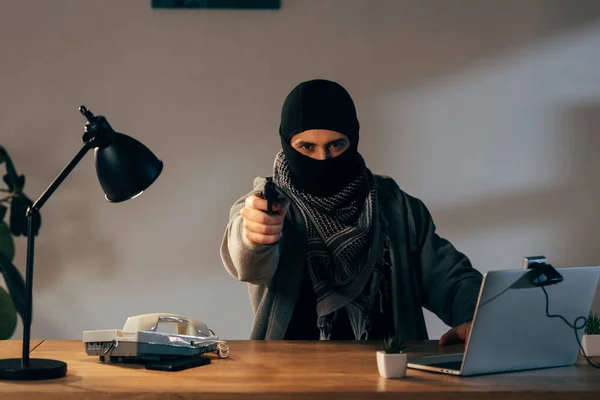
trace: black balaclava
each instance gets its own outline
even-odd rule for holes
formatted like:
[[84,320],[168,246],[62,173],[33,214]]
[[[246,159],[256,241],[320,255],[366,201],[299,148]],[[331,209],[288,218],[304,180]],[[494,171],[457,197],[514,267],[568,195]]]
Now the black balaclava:
[[[360,174],[362,165],[357,150],[359,139],[359,124],[354,103],[348,92],[340,85],[334,82],[319,79],[301,83],[292,90],[285,100],[282,110],[280,130],[282,149],[291,170],[294,185],[300,189],[317,196],[330,196],[339,192]],[[310,129],[323,129],[335,131],[346,135],[350,141],[350,147],[342,154],[334,158],[323,160],[317,160],[304,155],[294,149],[290,143],[292,137],[297,134]]]

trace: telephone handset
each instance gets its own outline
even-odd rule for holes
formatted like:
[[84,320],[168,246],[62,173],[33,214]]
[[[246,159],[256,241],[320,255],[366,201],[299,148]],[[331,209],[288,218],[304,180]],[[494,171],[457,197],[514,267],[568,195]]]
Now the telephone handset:
[[216,335],[203,322],[180,314],[158,313],[152,313],[148,314],[144,314],[128,317],[122,330],[127,332],[146,331],[156,332],[160,324],[173,324],[177,326],[177,330],[179,335],[210,337]]
[[[83,332],[83,340],[87,355],[100,356],[100,361],[105,361],[108,356],[109,361],[123,362],[135,360],[154,360],[167,358],[196,356],[210,352],[216,353],[220,359],[229,357],[229,348],[226,342],[222,340],[204,323],[196,319],[184,315],[169,313],[151,313],[132,316],[127,319],[122,330],[95,330]],[[174,324],[177,328],[177,334],[157,332],[160,324]]]

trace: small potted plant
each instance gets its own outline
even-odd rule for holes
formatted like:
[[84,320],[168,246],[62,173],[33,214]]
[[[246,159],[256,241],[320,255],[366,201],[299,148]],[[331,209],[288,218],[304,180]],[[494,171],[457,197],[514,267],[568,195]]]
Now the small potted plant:
[[407,354],[403,353],[403,351],[406,347],[403,341],[394,335],[384,340],[383,343],[384,351],[377,351],[377,363],[379,374],[384,378],[402,378],[406,375],[407,361]]
[[600,356],[600,318],[595,314],[590,311],[589,315],[587,319],[584,333],[581,344],[583,349],[588,357],[596,357]]

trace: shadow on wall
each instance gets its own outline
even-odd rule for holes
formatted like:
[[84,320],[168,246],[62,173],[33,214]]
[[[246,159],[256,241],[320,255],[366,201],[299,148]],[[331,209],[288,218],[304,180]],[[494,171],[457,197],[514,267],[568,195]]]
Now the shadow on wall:
[[587,104],[567,109],[560,117],[560,141],[564,147],[563,159],[555,162],[568,165],[570,178],[564,186],[517,193],[508,193],[502,197],[496,197],[480,202],[439,210],[435,214],[436,224],[449,227],[456,233],[510,226],[518,222],[533,225],[549,220],[560,222],[565,230],[564,235],[568,245],[566,252],[574,257],[572,264],[600,264],[600,209],[598,201],[600,194],[600,158],[596,155],[600,148],[600,104]]
[[[600,265],[600,158],[597,154],[600,150],[600,103],[585,103],[565,109],[558,113],[558,140],[562,145],[563,151],[562,158],[555,161],[568,168],[569,179],[563,186],[527,192],[511,193],[483,201],[437,211],[434,216],[437,225],[451,227],[454,234],[479,232],[520,224],[534,226],[548,221],[556,223],[560,230],[558,237],[562,238],[562,242],[547,245],[548,249],[560,248],[566,259],[556,266]],[[600,289],[596,295],[592,308],[600,312]]]
[[[404,23],[400,26],[390,23],[374,24],[378,27],[369,32],[369,40],[387,44],[376,49],[386,49],[387,53],[374,54],[372,59],[358,61],[369,63],[370,79],[363,79],[365,93],[372,93],[378,96],[387,93],[392,93],[417,87],[434,79],[453,74],[476,63],[495,58],[507,53],[581,29],[600,21],[600,3],[593,0],[584,0],[576,4],[562,0],[519,2],[474,1],[463,3],[448,1],[434,1],[436,12],[432,15],[432,6],[426,2],[410,2],[411,8],[399,1],[385,5],[390,9],[385,15],[377,14],[377,18],[400,20],[411,17],[418,18],[421,24]],[[361,82],[350,76],[349,81],[361,86]],[[357,73],[350,68],[337,74]],[[405,15],[404,10],[410,10],[412,15]]]
[[[377,49],[389,48],[388,55],[382,51],[369,55],[366,60],[357,60],[363,70],[370,71],[368,79],[356,79],[356,70],[350,67],[335,74],[343,82],[348,82],[352,95],[367,107],[358,107],[362,112],[361,124],[369,127],[369,141],[363,140],[362,151],[371,156],[370,168],[379,170],[390,161],[376,156],[389,153],[388,143],[379,137],[390,128],[384,126],[376,110],[368,110],[369,100],[418,89],[430,83],[461,72],[482,63],[504,62],[506,53],[514,53],[595,25],[600,21],[600,2],[587,0],[577,3],[559,0],[543,1],[503,2],[484,1],[463,3],[459,5],[455,2],[435,2],[436,14],[425,17],[432,10],[429,2],[411,3],[410,12],[413,17],[424,23],[414,25],[400,17],[403,1],[388,5],[391,9],[398,8],[397,12],[389,12],[383,19],[398,18],[400,27],[387,23],[381,23],[379,28],[370,33],[369,39],[381,44]],[[399,137],[411,135],[397,125],[396,132]],[[379,102],[373,102],[375,108]]]
[[[95,193],[88,193],[66,185],[61,189],[62,193],[54,195],[53,202],[60,204],[47,208],[48,220],[52,219],[54,230],[50,231],[42,226],[40,237],[36,242],[36,258],[35,281],[36,289],[42,290],[46,287],[58,286],[62,285],[63,274],[75,274],[98,284],[103,281],[109,282],[117,264],[117,256],[114,241],[107,237],[102,236],[102,231],[96,228],[96,216],[89,211],[89,198]],[[79,269],[66,271],[65,267],[77,265]]]
[[[36,243],[34,279],[34,293],[32,338],[42,332],[40,339],[73,337],[65,334],[65,328],[60,321],[56,321],[51,316],[35,310],[45,307],[38,303],[40,297],[46,289],[53,291],[58,287],[64,287],[59,292],[58,304],[53,305],[61,315],[67,310],[71,316],[83,311],[77,309],[78,302],[73,300],[73,293],[65,283],[66,275],[79,276],[82,282],[91,282],[98,287],[111,281],[118,264],[118,259],[114,241],[102,235],[102,230],[95,229],[97,222],[96,217],[89,210],[89,199],[95,193],[89,193],[65,184],[54,195],[47,206],[42,209],[42,225]],[[17,266],[25,278],[26,238],[19,238],[19,248]],[[22,324],[20,320],[13,337],[18,339],[22,334]],[[71,268],[75,265],[76,269]]]

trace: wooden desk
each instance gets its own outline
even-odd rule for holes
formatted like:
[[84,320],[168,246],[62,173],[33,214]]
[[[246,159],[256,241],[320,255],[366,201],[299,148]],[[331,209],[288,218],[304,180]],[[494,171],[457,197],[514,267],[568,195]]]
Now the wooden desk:
[[[499,398],[522,399],[600,399],[600,372],[581,361],[574,366],[541,370],[464,378],[408,369],[406,379],[387,380],[380,377],[376,368],[375,344],[351,342],[346,343],[330,342],[230,341],[231,358],[227,360],[213,359],[212,364],[178,372],[162,372],[146,370],[142,368],[100,363],[97,357],[87,356],[81,341],[45,341],[33,350],[32,357],[60,359],[68,363],[68,377],[52,381],[32,382],[0,382],[0,399],[98,399],[102,398],[173,399],[259,398],[264,399],[278,398],[331,399],[336,398],[451,399]],[[19,357],[21,341],[0,341],[0,358]],[[432,353],[438,350],[436,342],[413,343],[408,350],[417,353]],[[443,348],[445,352],[455,352],[461,348]]]

